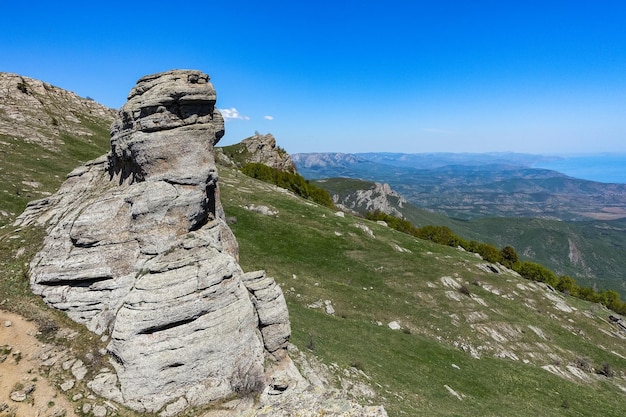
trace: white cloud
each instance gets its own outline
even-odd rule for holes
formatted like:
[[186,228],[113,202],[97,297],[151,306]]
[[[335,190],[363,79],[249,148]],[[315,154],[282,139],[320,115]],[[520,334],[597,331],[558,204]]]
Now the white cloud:
[[265,115],[264,118],[266,120],[274,120],[274,117],[270,115]]
[[229,109],[217,109],[219,110],[226,121],[238,119],[241,120],[250,120],[250,117],[240,114],[238,110],[233,107]]

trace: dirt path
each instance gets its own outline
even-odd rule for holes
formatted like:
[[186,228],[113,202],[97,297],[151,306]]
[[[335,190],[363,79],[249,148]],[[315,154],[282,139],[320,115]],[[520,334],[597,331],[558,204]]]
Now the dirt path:
[[0,417],[13,415],[23,417],[77,417],[69,400],[40,373],[40,365],[38,359],[38,355],[44,345],[35,338],[37,329],[35,324],[26,320],[21,316],[0,310]]

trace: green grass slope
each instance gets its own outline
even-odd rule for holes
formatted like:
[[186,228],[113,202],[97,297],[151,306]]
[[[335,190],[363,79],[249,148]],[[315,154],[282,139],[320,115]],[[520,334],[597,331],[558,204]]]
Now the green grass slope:
[[461,235],[494,244],[498,246],[512,245],[523,259],[530,260],[545,265],[559,275],[568,275],[575,278],[580,285],[593,287],[597,290],[613,289],[619,292],[622,298],[626,300],[626,282],[623,271],[626,271],[626,258],[624,254],[626,247],[626,223],[625,219],[607,221],[565,222],[542,219],[516,218],[491,218],[487,219],[477,219],[467,222],[457,222],[452,228]]
[[60,147],[50,148],[38,143],[30,143],[22,139],[0,135],[0,176],[2,180],[0,184],[0,226],[12,222],[24,209],[29,201],[45,197],[56,190],[65,179],[66,174],[82,163],[95,158],[109,151],[109,120],[103,120],[97,124],[84,121],[83,125],[87,126],[93,132],[93,136],[81,136],[63,132],[60,136]]
[[[221,168],[222,202],[228,215],[238,219],[232,226],[240,245],[240,260],[244,270],[264,269],[280,283],[286,296],[290,310],[294,343],[302,350],[310,351],[340,374],[353,367],[363,372],[363,380],[376,389],[375,398],[361,397],[361,402],[383,403],[391,416],[476,415],[541,416],[623,415],[623,405],[626,398],[626,334],[608,320],[609,312],[597,306],[551,292],[543,286],[524,280],[510,272],[492,273],[475,255],[413,238],[372,222],[350,216],[340,217],[330,210],[228,169]],[[266,216],[244,208],[248,204],[265,205],[278,212],[277,216]],[[317,307],[328,300],[336,312],[332,315]],[[394,320],[402,330],[392,330],[386,325]],[[372,231],[373,237],[364,230],[364,225]]]

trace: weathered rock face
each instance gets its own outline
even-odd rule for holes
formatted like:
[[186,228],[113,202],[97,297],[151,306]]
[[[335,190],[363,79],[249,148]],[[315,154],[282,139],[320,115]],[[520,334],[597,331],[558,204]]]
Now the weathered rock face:
[[240,142],[239,152],[243,153],[243,158],[246,163],[261,163],[284,172],[296,173],[297,170],[289,154],[283,149],[277,146],[274,136],[271,134],[262,135],[257,133],[255,135],[245,139]]
[[57,194],[31,204],[17,222],[23,225],[36,222],[49,227],[43,247],[31,263],[31,288],[53,307],[65,311],[74,320],[85,325],[94,333],[110,335],[109,351],[115,371],[98,374],[89,386],[100,394],[138,410],[155,412],[165,407],[181,409],[189,405],[203,404],[235,394],[259,391],[264,387],[264,354],[269,351],[275,358],[284,358],[290,331],[286,304],[280,288],[261,272],[244,275],[237,262],[237,243],[225,222],[219,198],[213,148],[224,132],[222,116],[215,108],[216,94],[208,76],[198,71],[175,70],[141,78],[133,89],[114,122],[111,131],[111,152],[73,171]]
[[352,193],[341,196],[337,194],[333,194],[333,202],[340,207],[362,213],[377,210],[390,215],[402,218],[403,214],[397,209],[403,207],[407,202],[405,198],[391,188],[388,184],[374,183],[370,189],[356,190]]

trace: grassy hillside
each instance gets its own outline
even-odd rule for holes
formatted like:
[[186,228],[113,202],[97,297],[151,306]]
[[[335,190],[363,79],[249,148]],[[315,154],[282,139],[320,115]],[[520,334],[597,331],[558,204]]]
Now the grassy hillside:
[[[307,349],[327,363],[337,363],[337,373],[353,367],[363,371],[365,380],[376,388],[377,396],[360,400],[384,403],[391,416],[412,415],[598,415],[622,415],[626,389],[626,335],[608,320],[608,310],[575,299],[564,298],[540,285],[526,281],[509,272],[493,273],[475,255],[412,238],[375,223],[349,216],[339,217],[331,210],[297,198],[231,170],[221,168],[222,196],[226,212],[238,220],[232,227],[240,243],[241,264],[245,270],[266,269],[283,287],[290,309],[294,343],[302,349]],[[244,206],[251,203],[268,206],[280,214],[271,217],[246,210]],[[319,300],[329,300],[336,312],[328,316],[320,306]],[[386,324],[397,321],[403,330],[391,330]],[[358,224],[367,226],[375,237],[369,235]],[[604,370],[615,376],[607,377],[596,373]]]
[[82,162],[92,159],[105,153],[109,147],[109,137],[108,128],[93,125],[95,136],[86,138],[63,134],[63,145],[57,149],[51,150],[36,143],[28,143],[22,140],[0,135],[0,175],[3,179],[0,185],[0,211],[5,212],[0,218],[0,226],[9,222],[23,211],[28,201],[41,198],[56,190],[65,179],[65,175]]
[[[493,217],[468,220],[453,219],[441,214],[419,208],[409,202],[401,206],[395,205],[396,209],[415,226],[435,225],[446,226],[465,239],[490,243],[500,247],[510,245],[514,247],[522,259],[540,263],[551,269],[558,275],[568,275],[574,277],[580,285],[593,287],[597,290],[613,289],[619,292],[622,299],[626,299],[626,281],[623,276],[626,269],[626,259],[623,255],[626,247],[626,223],[625,219],[569,222],[542,218]],[[343,198],[347,195],[354,195],[355,190],[367,190],[374,182],[350,178],[331,178],[313,182],[319,186],[326,189],[332,194],[337,194]]]
[[0,72],[0,145],[0,226],[9,223],[22,212],[28,201],[44,197],[58,188],[68,173],[81,163],[101,155],[109,150],[109,128],[115,112],[91,100],[79,97],[75,94],[43,82],[14,74]]

